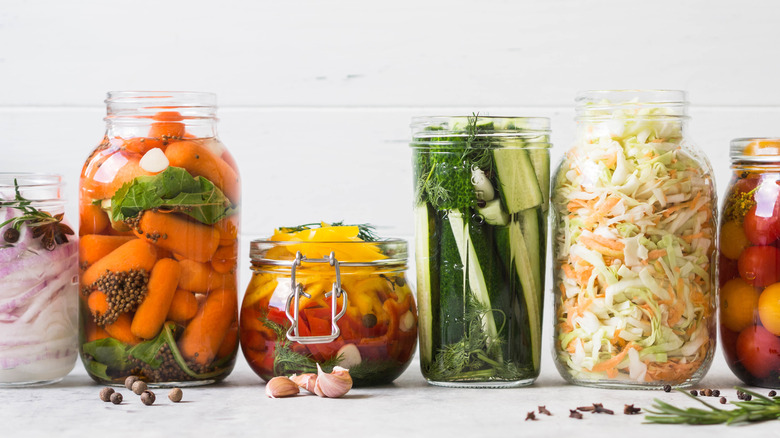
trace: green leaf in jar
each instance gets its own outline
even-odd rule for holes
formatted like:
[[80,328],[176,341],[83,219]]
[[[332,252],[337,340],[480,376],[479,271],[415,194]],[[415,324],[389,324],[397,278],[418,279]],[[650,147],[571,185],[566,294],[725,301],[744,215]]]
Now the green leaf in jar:
[[135,217],[145,210],[156,208],[163,210],[183,213],[205,224],[212,224],[233,213],[235,209],[222,191],[210,181],[202,176],[194,177],[182,168],[170,166],[161,173],[151,176],[140,176],[126,184],[115,193],[111,200],[111,218],[114,223]]
[[127,346],[123,343],[113,338],[109,337],[86,343],[82,347],[83,353],[92,356],[94,362],[108,366],[112,369],[121,371],[127,369],[131,364],[129,359]]

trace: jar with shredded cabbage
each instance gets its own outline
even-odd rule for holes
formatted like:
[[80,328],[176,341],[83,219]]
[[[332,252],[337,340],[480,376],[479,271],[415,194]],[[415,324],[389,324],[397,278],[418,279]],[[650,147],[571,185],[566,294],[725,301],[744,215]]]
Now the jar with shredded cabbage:
[[577,134],[574,147],[566,153],[553,180],[553,228],[555,319],[554,359],[560,372],[571,383],[591,386],[625,388],[656,388],[667,384],[680,387],[691,386],[701,379],[711,364],[715,347],[715,285],[716,193],[709,160],[688,140],[685,92],[679,91],[593,91],[581,93],[577,99]]

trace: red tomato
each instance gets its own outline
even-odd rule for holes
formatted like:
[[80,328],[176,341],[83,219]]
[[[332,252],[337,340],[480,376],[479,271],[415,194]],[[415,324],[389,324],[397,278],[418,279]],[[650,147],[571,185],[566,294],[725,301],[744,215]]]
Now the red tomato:
[[777,215],[777,210],[773,205],[765,208],[769,210],[762,215],[760,208],[761,206],[757,205],[750,209],[747,213],[744,219],[744,229],[746,237],[755,245],[766,245],[771,244],[777,240],[780,235],[780,216]]
[[718,272],[719,273],[720,285],[723,285],[730,280],[739,276],[738,264],[736,260],[732,260],[728,258],[721,254],[719,257]]
[[758,287],[764,287],[773,283],[780,281],[780,249],[773,246],[751,246],[744,250],[738,261],[738,268],[740,276],[747,282],[752,285]]
[[743,330],[740,334],[737,340],[737,355],[742,365],[749,372],[756,378],[766,378],[773,372],[780,371],[780,338],[776,337],[760,326],[752,326]]

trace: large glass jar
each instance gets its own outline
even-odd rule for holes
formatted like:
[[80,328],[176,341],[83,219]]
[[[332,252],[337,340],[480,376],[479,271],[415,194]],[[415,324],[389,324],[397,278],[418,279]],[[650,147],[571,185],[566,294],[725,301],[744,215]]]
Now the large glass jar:
[[549,186],[549,119],[543,118],[474,116],[470,117],[419,117],[412,121],[412,139],[415,193],[416,241],[416,262],[420,333],[421,372],[430,384],[457,387],[511,387],[531,384],[539,374]]
[[719,265],[720,303],[720,332],[725,357],[730,368],[741,380],[750,385],[775,388],[780,388],[780,248],[780,201],[780,138],[742,138],[731,141],[731,159],[733,174],[723,206],[720,227]]
[[216,98],[214,94],[185,92],[110,92],[107,99],[106,135],[83,166],[80,188],[81,355],[89,375],[99,383],[118,384],[132,374],[154,385],[200,385],[222,380],[232,370],[238,345],[237,282],[238,215],[240,202],[240,185],[237,165],[216,134]]
[[554,356],[557,367],[566,380],[581,385],[621,388],[656,388],[667,384],[684,388],[698,382],[710,367],[715,347],[715,287],[716,195],[711,167],[706,157],[690,143],[686,129],[687,121],[684,91],[586,91],[577,97],[577,127],[575,144],[565,155],[553,179],[553,239],[555,319]]
[[0,386],[23,386],[52,383],[60,380],[72,370],[78,354],[77,329],[78,285],[78,248],[74,233],[64,219],[65,201],[62,196],[62,178],[57,175],[1,173],[0,178]]
[[348,369],[356,386],[387,384],[397,378],[408,366],[414,353],[417,341],[417,313],[412,291],[405,276],[407,251],[406,241],[390,240],[372,242],[292,241],[254,240],[250,252],[253,274],[241,307],[241,347],[251,368],[266,381],[274,377],[317,372],[318,365],[327,372],[337,365]]

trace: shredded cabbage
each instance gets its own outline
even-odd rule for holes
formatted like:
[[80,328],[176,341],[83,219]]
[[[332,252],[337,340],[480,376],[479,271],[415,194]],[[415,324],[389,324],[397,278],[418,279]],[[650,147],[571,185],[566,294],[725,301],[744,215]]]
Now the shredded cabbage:
[[556,273],[556,339],[557,359],[573,379],[585,381],[624,381],[647,385],[684,382],[708,363],[714,341],[713,324],[715,297],[713,288],[716,197],[708,162],[682,145],[682,121],[663,108],[617,109],[592,115],[611,116],[609,120],[586,129],[575,147],[568,152],[557,175],[553,199],[556,229],[554,244]]

